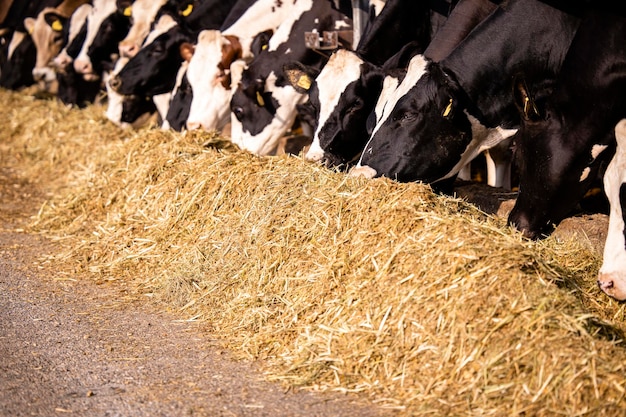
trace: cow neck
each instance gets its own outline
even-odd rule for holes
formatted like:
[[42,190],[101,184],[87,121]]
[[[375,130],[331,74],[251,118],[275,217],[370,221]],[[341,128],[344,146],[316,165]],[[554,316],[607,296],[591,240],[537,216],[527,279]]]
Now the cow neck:
[[489,127],[499,126],[514,127],[519,124],[518,113],[512,99],[512,79],[522,71],[530,85],[555,78],[581,19],[534,0],[511,0],[506,9],[498,8],[471,32],[459,46],[440,62],[445,72],[454,76],[459,86],[475,106],[468,106],[467,110],[482,123]]

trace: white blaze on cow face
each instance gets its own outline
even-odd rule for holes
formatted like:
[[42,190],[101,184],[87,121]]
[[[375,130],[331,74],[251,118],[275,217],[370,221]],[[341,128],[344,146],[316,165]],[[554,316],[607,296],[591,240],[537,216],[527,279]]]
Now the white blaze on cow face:
[[122,123],[123,102],[124,96],[117,93],[109,86],[109,81],[113,76],[117,75],[128,61],[128,58],[122,57],[116,63],[114,70],[110,73],[104,75],[104,79],[107,93],[107,108],[106,115],[107,119],[120,126],[126,128],[131,126]]
[[92,81],[99,78],[99,74],[94,74],[93,66],[88,55],[88,51],[96,36],[103,21],[109,16],[117,10],[116,0],[94,0],[92,9],[87,19],[87,32],[86,37],[81,49],[74,62],[75,71],[82,74],[87,81]]
[[271,123],[264,127],[262,131],[255,136],[244,130],[242,125],[237,119],[235,115],[231,113],[231,140],[240,147],[253,153],[259,155],[272,155],[276,150],[280,139],[283,135],[294,123],[297,113],[294,109],[306,100],[306,95],[297,93],[292,86],[277,87],[275,83],[277,78],[274,72],[271,72],[266,81],[265,86],[265,91],[272,91],[272,96],[276,101],[276,112],[272,119]]
[[164,34],[179,24],[176,21],[172,16],[166,14],[161,16],[155,25],[151,32],[150,31],[143,44],[142,47],[144,47],[150,44],[158,37],[163,34]]
[[360,77],[363,60],[352,52],[342,49],[340,49],[332,55],[316,79],[316,83],[318,88],[319,106],[319,110],[318,127],[313,137],[313,141],[309,150],[305,156],[306,159],[314,161],[322,161],[324,153],[320,145],[320,133],[339,101],[347,86],[355,81]]
[[[421,55],[415,55],[410,61],[407,68],[407,72],[401,83],[397,86],[397,82],[388,77],[384,80],[383,89],[375,107],[375,113],[377,118],[375,127],[368,142],[364,148],[363,153],[371,152],[370,142],[372,138],[380,128],[381,125],[386,121],[398,102],[426,73],[427,60]],[[361,166],[362,156],[355,168]],[[398,87],[394,89],[394,84]]]
[[598,274],[598,284],[605,293],[619,300],[626,300],[626,250],[624,214],[622,210],[626,207],[626,201],[620,201],[620,192],[626,181],[626,119],[622,119],[615,128],[617,143],[616,153],[609,165],[604,176],[604,189],[610,204],[609,227],[603,255],[603,263]]
[[9,61],[12,57],[15,51],[21,43],[25,38],[26,37],[26,33],[19,31],[14,31],[9,44],[7,54],[7,58]]
[[[189,62],[187,70],[187,78],[194,92],[186,127],[190,130],[198,129],[211,130],[221,129],[228,122],[229,114],[228,104],[234,90],[225,88],[221,81],[222,70],[219,69],[217,64],[222,56],[222,47],[231,44],[229,40],[216,30],[205,30],[200,33],[193,56]],[[206,66],[205,63],[214,59],[218,58],[215,65]]]
[[139,51],[143,42],[149,34],[151,25],[155,18],[159,10],[168,0],[136,0],[132,5],[132,25],[125,39],[120,42],[119,47],[120,55],[131,58],[136,55]]

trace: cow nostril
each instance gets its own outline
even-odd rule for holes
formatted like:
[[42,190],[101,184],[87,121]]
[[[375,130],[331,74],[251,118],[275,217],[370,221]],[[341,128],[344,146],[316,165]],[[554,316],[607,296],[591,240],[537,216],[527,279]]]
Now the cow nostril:
[[186,125],[188,130],[196,130],[200,129],[201,126],[199,122],[187,121]]
[[117,92],[121,86],[122,84],[121,78],[117,76],[113,76],[109,81],[109,84],[112,89]]

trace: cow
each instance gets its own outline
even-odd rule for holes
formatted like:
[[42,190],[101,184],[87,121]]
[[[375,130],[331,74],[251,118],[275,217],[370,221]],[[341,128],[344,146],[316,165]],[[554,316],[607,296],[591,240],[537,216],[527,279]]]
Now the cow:
[[337,40],[345,46],[352,46],[352,22],[350,17],[337,8],[333,1],[301,1],[304,8],[294,13],[284,22],[279,27],[269,41],[268,47],[255,57],[243,73],[242,79],[232,97],[230,105],[231,111],[231,140],[241,148],[260,155],[270,155],[275,153],[279,139],[294,123],[297,113],[297,106],[306,100],[306,95],[294,90],[282,68],[287,62],[298,61],[308,66],[320,68],[327,62],[327,56],[307,47],[303,40],[303,33],[309,31],[320,34],[326,31],[334,31],[350,35],[342,41],[340,35]]
[[626,45],[623,41],[626,37],[626,18],[616,12],[606,12],[590,10],[584,18],[568,52],[553,91],[547,98],[541,98],[534,83],[528,80],[523,83],[525,88],[517,90],[515,95],[521,116],[520,130],[515,137],[515,161],[518,166],[520,189],[516,202],[508,218],[509,223],[523,232],[526,237],[536,239],[549,234],[558,223],[572,211],[605,168],[615,149],[614,127],[626,114]]
[[[433,60],[441,60],[478,23],[495,9],[496,4],[488,0],[461,0],[451,11],[446,23],[439,27],[427,21],[422,24],[430,30],[427,37],[416,30],[414,42],[406,43],[407,37],[397,35],[398,31],[404,34],[404,26],[414,27],[412,20],[401,25],[401,20],[390,30],[377,19],[388,19],[392,16],[414,16],[419,10],[411,14],[405,3],[389,1],[364,37],[355,51],[341,50],[334,53],[319,74],[298,64],[293,64],[286,69],[293,73],[289,78],[295,81],[294,88],[309,92],[309,101],[302,106],[312,106],[315,121],[313,143],[305,156],[307,160],[320,161],[331,167],[346,167],[359,156],[369,136],[367,129],[367,120],[373,110],[383,88],[384,78],[402,76],[411,57],[428,49]],[[441,14],[431,9],[431,2],[421,6],[421,14],[438,16],[437,20],[441,20]],[[304,76],[311,81],[303,85],[311,87],[306,90],[297,83]],[[387,45],[386,50],[380,51],[373,46]],[[400,51],[392,58],[388,55],[401,47]],[[371,45],[369,39],[384,40]],[[420,2],[414,2],[412,7],[417,7]],[[385,60],[383,65],[376,64]]]
[[184,128],[188,118],[193,93],[190,85],[187,79],[186,74],[188,63],[184,61],[178,71],[174,88],[172,90],[171,96],[167,113],[161,127],[165,130],[171,129],[177,131],[182,131]]
[[369,177],[384,176],[401,181],[420,181],[440,187],[441,192],[449,192],[454,178],[461,168],[483,151],[490,148],[511,137],[519,125],[519,116],[511,92],[514,88],[518,88],[522,74],[545,95],[549,91],[580,22],[580,11],[576,2],[563,2],[558,9],[537,0],[509,0],[505,5],[497,9],[477,26],[448,56],[437,63],[423,57],[414,58],[393,102],[387,102],[357,165],[357,171]]
[[43,90],[47,90],[54,93],[57,91],[56,74],[54,69],[51,64],[53,60],[59,53],[63,47],[65,39],[64,34],[64,29],[68,23],[70,17],[78,7],[86,3],[89,0],[64,0],[60,5],[54,8],[48,7],[44,9],[38,14],[36,18],[29,17],[24,20],[25,27],[33,40],[37,51],[35,65],[32,71],[34,80],[40,84]]
[[36,0],[34,1],[14,1],[11,5],[4,20],[0,26],[0,34],[5,43],[7,57],[0,60],[4,62],[0,72],[0,87],[16,90],[34,84],[32,73],[35,64],[37,51],[32,39],[24,25],[24,19],[37,16],[45,7],[57,7],[62,0]]
[[610,210],[608,231],[603,254],[603,262],[598,275],[598,285],[605,293],[619,300],[626,300],[626,119],[621,119],[615,127],[616,151],[614,156],[609,164],[604,176],[604,190],[610,202]]
[[81,49],[74,61],[74,69],[89,81],[99,80],[102,76],[103,71],[111,71],[119,54],[118,44],[127,34],[130,28],[131,11],[130,7],[131,1],[127,0],[93,0],[93,8],[88,18],[87,34]]
[[75,70],[73,66],[73,60],[77,56],[86,37],[87,29],[87,18],[92,9],[91,4],[83,4],[73,13],[67,26],[66,45],[54,59],[52,64],[55,69],[58,86],[57,97],[63,103],[71,106],[75,105],[81,108],[85,107],[88,103],[93,103],[101,90],[101,84],[99,80],[91,81],[87,81],[79,74]]
[[250,62],[254,54],[253,43],[258,37],[264,37],[269,31],[273,31],[293,13],[303,9],[302,2],[287,2],[275,0],[241,0],[234,8],[219,31],[201,31],[192,55],[190,48],[185,49],[188,61],[187,78],[194,92],[186,125],[189,130],[200,129],[209,130],[223,128],[229,121],[229,104],[233,91],[230,85],[230,66],[237,58]]

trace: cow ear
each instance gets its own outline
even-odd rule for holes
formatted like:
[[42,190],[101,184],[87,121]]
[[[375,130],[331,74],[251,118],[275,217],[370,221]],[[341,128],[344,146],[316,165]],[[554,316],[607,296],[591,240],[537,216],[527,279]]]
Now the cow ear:
[[290,85],[300,94],[307,94],[310,88],[318,74],[317,71],[304,65],[299,62],[292,62],[284,65],[283,67],[283,71]]
[[180,45],[179,50],[180,54],[183,59],[184,60],[188,62],[190,61],[192,56],[193,56],[195,50],[195,46],[192,44],[188,42],[184,42]]
[[541,120],[542,118],[535,101],[530,92],[523,77],[520,76],[515,78],[513,93],[514,97],[514,101],[522,118],[526,121],[532,122]]
[[450,120],[454,117],[455,111],[455,102],[453,98],[451,97],[448,102],[442,113],[442,117],[446,119]]
[[48,12],[44,14],[44,19],[51,29],[55,32],[62,32],[65,24],[68,19],[56,13],[52,12]]
[[270,39],[273,34],[273,30],[271,29],[260,33],[255,36],[252,42],[250,49],[253,55],[254,56],[258,56],[260,53],[268,48]]
[[191,0],[184,2],[179,5],[178,14],[183,17],[187,17],[193,12],[194,6],[194,2]]
[[35,25],[35,19],[30,17],[29,17],[24,20],[24,26],[28,34],[32,35]]
[[117,0],[117,9],[119,13],[129,18],[132,14],[132,6],[133,0]]

